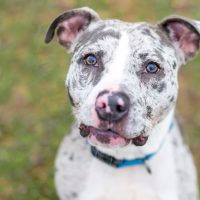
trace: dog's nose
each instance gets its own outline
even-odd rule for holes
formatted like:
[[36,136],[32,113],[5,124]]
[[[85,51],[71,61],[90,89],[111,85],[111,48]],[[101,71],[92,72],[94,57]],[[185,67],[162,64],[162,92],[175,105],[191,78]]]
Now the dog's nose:
[[121,120],[128,112],[129,110],[130,101],[128,97],[125,93],[121,92],[116,92],[110,93],[107,91],[103,91],[98,95],[96,100],[95,109],[99,118],[102,120],[107,121],[112,121],[112,122]]

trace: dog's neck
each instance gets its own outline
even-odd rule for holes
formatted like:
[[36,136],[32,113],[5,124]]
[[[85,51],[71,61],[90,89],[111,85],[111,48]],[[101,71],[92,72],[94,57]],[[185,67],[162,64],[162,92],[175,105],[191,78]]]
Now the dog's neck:
[[133,159],[139,157],[141,157],[150,153],[156,152],[159,148],[162,143],[165,139],[168,133],[170,128],[170,124],[173,122],[174,114],[174,109],[172,109],[163,121],[162,121],[157,125],[155,127],[150,135],[148,140],[146,144],[143,146],[136,146],[132,144],[122,148],[115,148],[111,149],[102,147],[97,147],[98,150],[106,154],[114,157],[117,159]]

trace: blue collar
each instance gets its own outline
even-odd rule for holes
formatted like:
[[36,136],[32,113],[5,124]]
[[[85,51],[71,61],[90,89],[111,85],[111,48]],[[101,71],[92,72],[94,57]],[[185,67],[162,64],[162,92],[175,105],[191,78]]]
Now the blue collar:
[[[146,166],[146,161],[150,160],[152,158],[159,152],[163,145],[165,141],[165,137],[164,139],[161,143],[157,150],[142,157],[139,157],[131,160],[121,159],[117,159],[112,156],[106,154],[99,151],[96,147],[92,146],[91,147],[91,152],[93,156],[106,163],[114,167],[119,168],[130,166],[139,165],[145,165],[147,168],[147,170],[150,174],[151,172],[147,165]],[[169,127],[168,132],[169,133],[170,133],[174,125],[172,121]]]

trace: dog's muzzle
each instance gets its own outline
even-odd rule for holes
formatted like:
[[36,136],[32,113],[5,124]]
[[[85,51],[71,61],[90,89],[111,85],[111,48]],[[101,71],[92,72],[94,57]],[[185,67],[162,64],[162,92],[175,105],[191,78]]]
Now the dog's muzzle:
[[127,145],[131,143],[137,146],[143,146],[146,142],[148,138],[141,133],[140,135],[134,138],[126,138],[124,133],[120,132],[123,131],[118,127],[123,126],[123,122],[128,114],[130,106],[130,100],[128,96],[123,92],[111,92],[106,90],[98,94],[96,99],[95,106],[95,110],[98,117],[101,122],[107,124],[105,128],[94,127],[92,126],[88,126],[84,124],[81,124],[79,128],[81,136],[86,137],[88,137],[88,141],[89,141],[91,145],[102,145],[108,147],[122,147]]

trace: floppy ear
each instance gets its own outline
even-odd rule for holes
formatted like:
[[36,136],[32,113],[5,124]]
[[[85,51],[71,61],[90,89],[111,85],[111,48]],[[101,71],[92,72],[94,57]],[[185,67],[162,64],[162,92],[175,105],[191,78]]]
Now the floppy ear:
[[48,43],[53,39],[56,29],[59,43],[63,46],[70,50],[70,49],[73,44],[84,30],[88,29],[87,28],[91,23],[96,21],[100,19],[97,13],[91,9],[86,7],[75,9],[74,9],[64,13],[57,17],[51,24],[48,30],[45,38],[45,42]]
[[178,16],[170,16],[162,21],[159,25],[165,31],[169,38],[178,48],[182,52],[183,56],[183,62],[188,61],[186,60],[190,59],[195,56],[199,48],[200,42],[200,22],[193,20],[192,20]]

